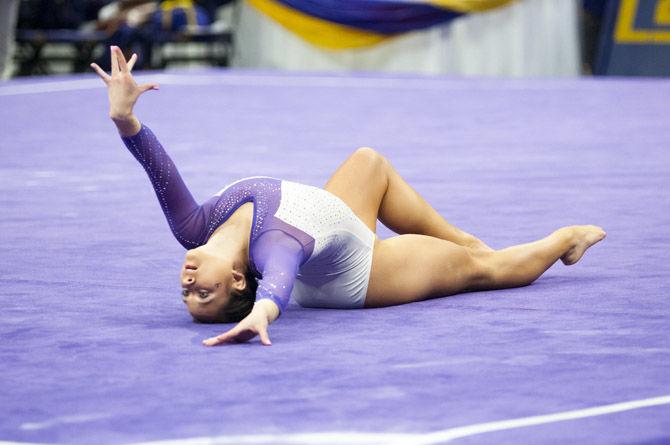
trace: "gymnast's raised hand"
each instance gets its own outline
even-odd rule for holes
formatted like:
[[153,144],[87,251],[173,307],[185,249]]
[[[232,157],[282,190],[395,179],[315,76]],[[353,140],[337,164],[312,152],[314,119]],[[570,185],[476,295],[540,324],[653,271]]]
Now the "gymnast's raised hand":
[[110,106],[109,116],[116,123],[122,136],[131,136],[139,132],[141,125],[137,119],[133,114],[133,108],[140,95],[146,91],[159,89],[159,85],[155,83],[146,83],[139,86],[133,78],[131,73],[134,65],[137,59],[137,55],[133,54],[130,60],[126,61],[125,57],[119,47],[111,46],[111,76],[94,63],[90,65],[102,79],[108,87],[108,94]]

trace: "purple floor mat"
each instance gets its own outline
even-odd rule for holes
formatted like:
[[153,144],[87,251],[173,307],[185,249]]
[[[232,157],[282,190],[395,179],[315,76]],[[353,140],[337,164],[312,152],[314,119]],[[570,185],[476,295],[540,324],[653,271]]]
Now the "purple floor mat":
[[[376,310],[314,310],[292,305],[271,328],[272,348],[253,343],[205,349],[199,342],[229,326],[194,324],[181,304],[177,277],[184,250],[174,241],[143,171],[123,146],[107,116],[106,89],[93,76],[9,82],[0,86],[0,176],[1,298],[0,339],[0,441],[103,444],[202,438],[218,443],[418,443],[510,444],[529,443],[650,444],[670,443],[670,402],[596,416],[456,436],[430,434],[464,426],[564,412],[670,395],[670,139],[670,80],[465,80],[403,77],[288,75],[247,72],[208,72],[155,74],[162,90],[143,95],[136,112],[167,147],[197,199],[204,199],[239,176],[268,175],[321,186],[347,155],[359,146],[375,146],[449,221],[477,235],[496,248],[537,239],[564,225],[589,223],[604,226],[609,236],[572,268],[557,264],[532,286],[511,290],[475,293]],[[207,443],[193,439],[171,443]]]

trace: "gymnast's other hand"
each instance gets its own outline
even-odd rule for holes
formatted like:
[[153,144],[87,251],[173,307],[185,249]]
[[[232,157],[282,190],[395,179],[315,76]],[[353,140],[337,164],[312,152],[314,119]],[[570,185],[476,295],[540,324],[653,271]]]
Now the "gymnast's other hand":
[[141,94],[149,90],[156,90],[160,87],[155,83],[146,83],[139,86],[133,78],[131,72],[138,56],[134,53],[127,63],[121,49],[116,46],[111,46],[111,62],[112,70],[110,75],[100,68],[97,64],[93,63],[90,65],[102,79],[108,87],[108,94],[110,106],[109,116],[116,124],[123,136],[129,136],[139,131],[138,127],[139,123],[133,114],[134,105]]
[[239,322],[234,328],[220,335],[204,340],[203,344],[207,346],[213,346],[224,343],[231,342],[245,342],[259,335],[262,344],[268,346],[272,345],[268,333],[268,325],[278,317],[279,313],[279,309],[275,303],[270,300],[264,299],[257,302],[254,306],[250,314]]

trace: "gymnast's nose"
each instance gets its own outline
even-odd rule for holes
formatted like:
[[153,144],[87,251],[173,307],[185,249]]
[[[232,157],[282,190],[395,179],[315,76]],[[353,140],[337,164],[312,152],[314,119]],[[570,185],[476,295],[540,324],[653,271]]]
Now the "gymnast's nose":
[[191,285],[195,282],[195,278],[190,274],[184,274],[184,276],[182,278],[182,285],[186,286]]

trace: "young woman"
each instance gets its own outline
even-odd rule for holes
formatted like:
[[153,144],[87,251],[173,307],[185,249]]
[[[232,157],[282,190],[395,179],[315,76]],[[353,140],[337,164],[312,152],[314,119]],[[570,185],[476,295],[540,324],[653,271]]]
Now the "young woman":
[[[210,346],[232,341],[246,341],[259,334],[262,345],[271,345],[267,328],[286,307],[290,298],[307,307],[354,308],[390,306],[468,291],[507,288],[529,285],[559,259],[566,265],[575,264],[588,248],[605,237],[605,232],[597,226],[572,226],[559,229],[539,241],[495,251],[475,237],[451,225],[404,181],[385,158],[370,148],[358,148],[335,172],[323,189],[267,177],[246,178],[229,185],[200,206],[195,202],[171,160],[151,131],[134,117],[133,108],[140,94],[159,87],[155,84],[137,85],[130,74],[137,56],[127,61],[118,47],[111,47],[112,76],[95,64],[91,65],[108,87],[110,115],[127,147],[146,170],[174,235],[188,249],[180,277],[184,302],[195,320],[203,322],[240,322],[233,328],[202,343]],[[375,236],[377,219],[400,235],[382,241]]]

